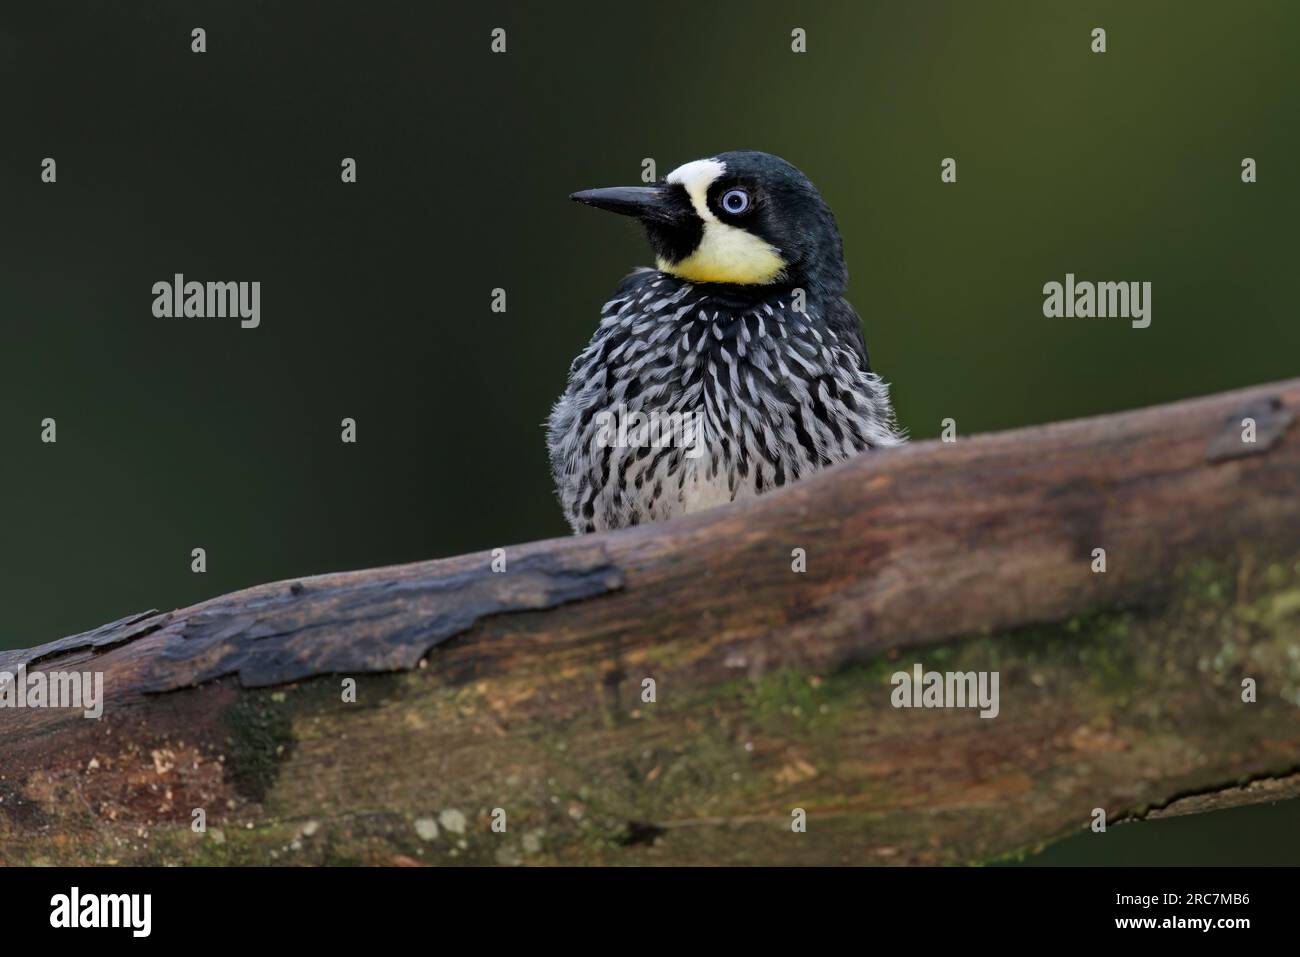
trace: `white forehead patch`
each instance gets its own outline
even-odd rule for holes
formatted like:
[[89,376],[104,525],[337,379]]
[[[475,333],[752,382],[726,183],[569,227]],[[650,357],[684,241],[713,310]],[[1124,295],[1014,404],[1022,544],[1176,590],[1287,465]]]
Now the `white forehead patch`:
[[680,184],[686,189],[696,213],[707,222],[717,222],[716,218],[707,206],[707,193],[709,188],[726,170],[726,163],[712,158],[688,162],[669,173],[665,181],[671,184]]

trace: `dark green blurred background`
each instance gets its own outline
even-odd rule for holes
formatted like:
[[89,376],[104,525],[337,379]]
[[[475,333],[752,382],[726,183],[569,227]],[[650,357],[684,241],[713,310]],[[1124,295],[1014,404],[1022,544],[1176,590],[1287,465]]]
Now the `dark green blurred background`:
[[[0,12],[0,579],[5,648],[36,644],[150,607],[171,608],[266,580],[423,559],[566,533],[546,469],[542,424],[609,291],[649,254],[635,226],[568,203],[575,188],[636,183],[644,156],[663,174],[683,161],[738,147],[771,150],[805,170],[837,213],[873,364],[893,384],[899,418],[915,438],[933,437],[949,415],[964,434],[1122,409],[1292,376],[1300,372],[1300,329],[1295,310],[1300,3],[936,3],[669,2],[620,5],[247,3],[39,4],[40,13]],[[1300,811],[1294,804],[1116,829],[1102,840],[1086,834],[1046,852],[1043,862],[1300,862]],[[178,272],[197,280],[261,280],[262,328],[242,331],[235,320],[155,320],[150,286]],[[1153,324],[1042,318],[1042,285],[1070,271],[1082,279],[1152,281]],[[341,417],[358,419],[358,445],[338,441]],[[508,54],[489,54],[489,30],[507,28]],[[341,157],[358,159],[359,183],[339,183]],[[58,445],[38,441],[43,417],[58,419]],[[207,548],[209,573],[191,574],[190,549]],[[957,158],[958,183],[940,184],[939,161]],[[1241,184],[1242,157],[1259,161],[1259,183]],[[208,53],[189,52],[192,27],[208,30]],[[38,180],[44,156],[58,160],[57,185]],[[791,28],[807,29],[808,53],[790,53]],[[1089,52],[1094,26],[1108,30],[1108,53]],[[508,290],[508,313],[488,310],[493,287]]]

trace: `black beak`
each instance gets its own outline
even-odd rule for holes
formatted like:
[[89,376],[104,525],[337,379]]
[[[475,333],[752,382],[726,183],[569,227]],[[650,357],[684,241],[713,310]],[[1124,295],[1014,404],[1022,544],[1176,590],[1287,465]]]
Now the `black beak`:
[[569,197],[574,201],[623,215],[632,216],[642,220],[661,220],[670,217],[664,189],[654,186],[640,187],[618,187],[594,189],[574,193]]

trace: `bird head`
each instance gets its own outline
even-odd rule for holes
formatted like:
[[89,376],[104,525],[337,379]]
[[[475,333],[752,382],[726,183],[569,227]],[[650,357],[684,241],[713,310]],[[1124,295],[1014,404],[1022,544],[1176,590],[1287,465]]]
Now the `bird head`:
[[644,226],[661,271],[692,282],[753,286],[816,287],[829,294],[842,293],[847,280],[842,244],[832,213],[810,181],[798,169],[778,157],[758,151],[733,151],[683,164],[655,185],[596,189],[573,193],[572,200],[639,219]]

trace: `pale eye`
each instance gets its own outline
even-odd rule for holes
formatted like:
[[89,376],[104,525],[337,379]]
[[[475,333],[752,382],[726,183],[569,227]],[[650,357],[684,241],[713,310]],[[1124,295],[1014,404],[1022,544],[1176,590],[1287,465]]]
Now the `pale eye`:
[[750,206],[750,198],[747,192],[741,189],[730,189],[721,198],[721,206],[728,214],[743,214]]

